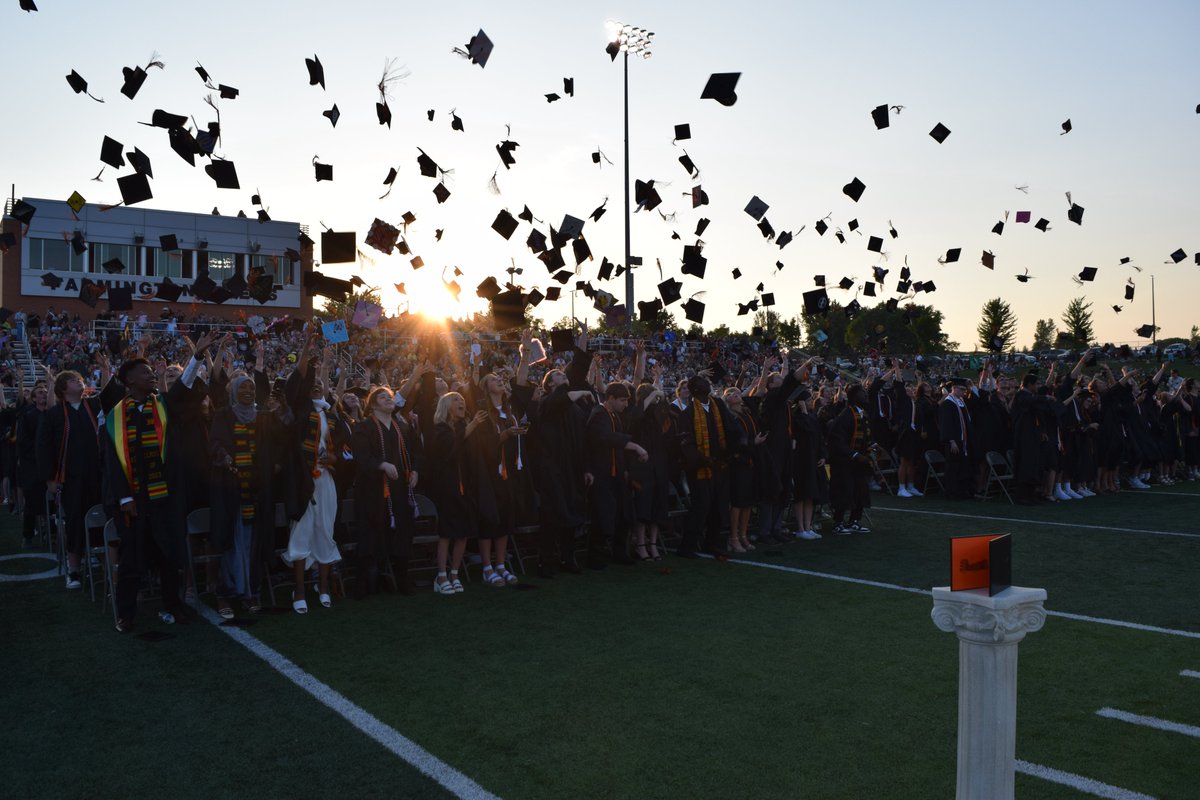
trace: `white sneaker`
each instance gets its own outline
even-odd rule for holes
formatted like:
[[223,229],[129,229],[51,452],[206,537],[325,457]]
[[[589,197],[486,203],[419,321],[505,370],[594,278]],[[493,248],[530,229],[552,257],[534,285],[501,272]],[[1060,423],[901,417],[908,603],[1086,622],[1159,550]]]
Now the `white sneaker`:
[[1083,499],[1083,495],[1079,493],[1073,489],[1069,486],[1064,485],[1063,490],[1066,495],[1072,499]]
[[1150,487],[1138,478],[1133,478],[1129,480],[1129,487],[1137,489],[1149,489]]
[[879,483],[872,479],[869,483],[869,491],[880,491],[881,487]]
[[916,489],[914,485],[910,485],[906,487],[910,495],[914,497],[923,497],[924,493]]
[[1055,499],[1062,501],[1071,500],[1072,498],[1066,494],[1060,485],[1055,487],[1054,495]]
[[1096,493],[1091,490],[1085,486],[1078,490],[1079,493],[1082,497],[1087,498],[1096,496]]
[[821,535],[812,530],[806,530],[796,533],[797,538],[804,540],[816,540],[822,538]]
[[82,585],[80,575],[77,573],[69,573],[66,577],[66,588],[72,590],[81,589]]
[[899,497],[906,498],[910,498],[914,496],[903,486],[897,491],[896,496]]

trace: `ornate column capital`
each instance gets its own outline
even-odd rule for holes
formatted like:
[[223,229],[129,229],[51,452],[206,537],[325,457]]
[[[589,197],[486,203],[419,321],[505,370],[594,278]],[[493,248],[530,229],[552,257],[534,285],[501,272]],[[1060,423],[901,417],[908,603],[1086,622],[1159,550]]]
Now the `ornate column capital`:
[[979,590],[953,592],[947,587],[935,587],[933,591],[934,604],[931,614],[934,624],[942,631],[955,633],[960,640],[980,644],[1015,644],[1021,641],[1027,633],[1038,631],[1043,627],[1046,615],[1043,603],[1047,596],[1045,589],[1011,587],[991,597]]

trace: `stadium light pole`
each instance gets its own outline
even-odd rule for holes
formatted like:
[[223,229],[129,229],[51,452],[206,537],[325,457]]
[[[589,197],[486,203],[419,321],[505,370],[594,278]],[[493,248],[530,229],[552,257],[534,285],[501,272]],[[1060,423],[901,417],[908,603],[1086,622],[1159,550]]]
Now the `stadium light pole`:
[[614,62],[618,54],[623,54],[624,134],[624,174],[625,246],[627,331],[632,332],[634,313],[634,288],[633,269],[631,263],[631,202],[629,158],[629,94],[628,67],[630,54],[645,59],[651,58],[650,45],[655,34],[645,29],[610,20],[606,22],[609,41],[606,51]]

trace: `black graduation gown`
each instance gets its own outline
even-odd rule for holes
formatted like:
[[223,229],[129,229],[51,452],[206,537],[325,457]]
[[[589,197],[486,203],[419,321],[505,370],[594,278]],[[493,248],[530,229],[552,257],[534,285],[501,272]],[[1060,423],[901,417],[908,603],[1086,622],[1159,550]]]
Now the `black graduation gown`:
[[634,517],[639,522],[664,526],[668,523],[668,503],[670,488],[670,475],[678,473],[678,465],[674,463],[674,449],[672,445],[676,437],[675,420],[666,403],[657,403],[647,410],[635,402],[630,407],[628,430],[632,433],[634,440],[647,451],[648,459],[644,463],[633,458],[628,465],[630,482],[634,495]]
[[793,416],[793,429],[796,446],[793,455],[793,497],[795,501],[808,500],[819,500],[822,496],[820,477],[821,470],[816,463],[826,457],[824,437],[819,422],[813,413],[798,413]]
[[582,409],[569,399],[569,385],[561,385],[536,402],[529,405],[527,412],[530,423],[528,441],[534,479],[538,494],[542,523],[556,527],[577,528],[585,523],[586,502],[583,477],[587,469],[585,439],[586,418]]
[[430,476],[429,484],[430,496],[438,511],[438,534],[440,538],[458,539],[475,537],[476,533],[475,505],[472,501],[472,493],[476,488],[469,472],[469,455],[465,438],[466,423],[461,421],[453,426],[446,422],[437,423],[432,430],[432,442],[426,442],[427,455],[425,472]]
[[[870,426],[865,414],[860,416],[850,406],[846,406],[829,424],[827,432],[827,442],[831,466],[830,487],[830,502],[835,510],[849,509],[855,507],[870,508],[869,477],[872,471],[870,463],[863,463],[855,460],[856,451],[853,445],[855,432]],[[869,457],[865,451],[859,450],[856,454]],[[869,442],[869,434],[864,441]]]
[[[410,552],[415,527],[414,512],[396,431],[400,433],[409,458],[409,470],[422,474],[422,450],[416,429],[396,414],[390,428],[383,428],[372,416],[355,424],[352,434],[353,464],[356,474],[354,482],[356,558],[374,560],[392,556],[407,558]],[[396,466],[398,474],[397,480],[388,479],[378,467],[385,462]],[[388,499],[384,494],[385,483],[391,500],[391,516],[388,511]]]
[[45,493],[45,482],[38,470],[37,457],[37,437],[39,425],[44,411],[39,411],[35,404],[28,404],[22,408],[18,416],[16,426],[16,484],[24,491],[26,506],[25,513],[35,515],[43,513],[42,503]]
[[1045,401],[1026,389],[1020,389],[1015,393],[1011,411],[1013,434],[1014,466],[1014,475],[1016,483],[1024,485],[1036,485],[1041,481],[1044,462],[1042,448],[1042,407]]
[[793,473],[793,441],[794,429],[789,401],[798,384],[793,371],[787,371],[780,386],[769,390],[763,396],[746,399],[753,409],[757,403],[758,419],[761,431],[768,435],[761,454],[764,461],[764,470],[758,474],[765,477],[760,489],[763,499],[782,504],[792,491]]
[[[256,512],[252,523],[251,564],[250,585],[252,594],[257,595],[262,579],[262,570],[273,558],[275,530],[275,476],[281,467],[280,461],[287,448],[287,430],[276,414],[259,409],[255,421],[254,475],[250,488],[253,494]],[[209,543],[213,551],[221,553],[232,547],[234,527],[241,515],[241,492],[237,473],[226,466],[226,456],[235,457],[236,451],[234,428],[237,419],[227,406],[214,414],[208,441],[210,457],[209,501],[210,521]]]

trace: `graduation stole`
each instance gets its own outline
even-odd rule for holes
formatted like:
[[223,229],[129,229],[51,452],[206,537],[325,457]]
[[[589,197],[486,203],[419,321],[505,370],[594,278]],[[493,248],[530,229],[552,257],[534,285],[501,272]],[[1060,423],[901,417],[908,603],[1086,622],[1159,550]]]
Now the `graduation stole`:
[[234,442],[234,450],[233,463],[238,480],[241,520],[248,522],[255,518],[256,497],[253,489],[254,467],[257,443],[255,434],[256,420],[249,423],[235,422],[233,426]]
[[[55,481],[62,484],[65,480],[66,460],[70,430],[70,420],[67,401],[63,400],[61,404],[63,413],[63,432],[59,450],[58,464]],[[95,415],[91,412],[91,408],[85,400],[81,400],[81,406],[90,420],[94,430],[94,434],[98,435],[99,424]]]
[[[319,477],[321,473],[319,461],[321,438],[320,412],[315,409],[309,413],[306,435],[302,443],[302,450],[311,461],[312,465],[311,472],[313,478]],[[325,443],[327,452],[330,448],[327,425],[326,439]]]
[[155,396],[147,399],[152,423],[139,434],[137,420],[141,413],[136,410],[137,402],[131,397],[127,397],[116,406],[106,420],[106,429],[114,445],[119,463],[133,495],[137,495],[141,489],[139,478],[133,468],[132,454],[139,451],[147,467],[147,484],[145,488],[150,500],[165,499],[168,495],[165,473],[167,414],[162,400]]
[[[392,431],[396,437],[401,462],[398,471],[407,488],[412,473],[411,460],[398,424],[394,419],[392,425]],[[390,527],[395,527],[395,518],[389,481],[386,474],[381,474],[383,493],[387,507]],[[372,420],[376,427],[379,439],[381,459],[386,458],[386,446],[384,428],[377,418],[372,415]],[[416,508],[416,503],[411,488],[408,489],[410,507]]]
[[848,405],[849,410],[851,411],[853,425],[850,445],[853,451],[857,452],[862,450],[866,444],[866,429],[860,430],[859,423],[860,415],[854,406]]
[[[707,413],[699,403],[692,403],[694,430],[698,449],[702,457],[710,457],[712,450],[707,421]],[[721,450],[726,449],[726,435],[720,410],[715,399],[710,399],[710,405],[717,431],[718,445]],[[714,476],[712,469],[706,466],[700,468],[697,472],[697,480],[710,479]]]

